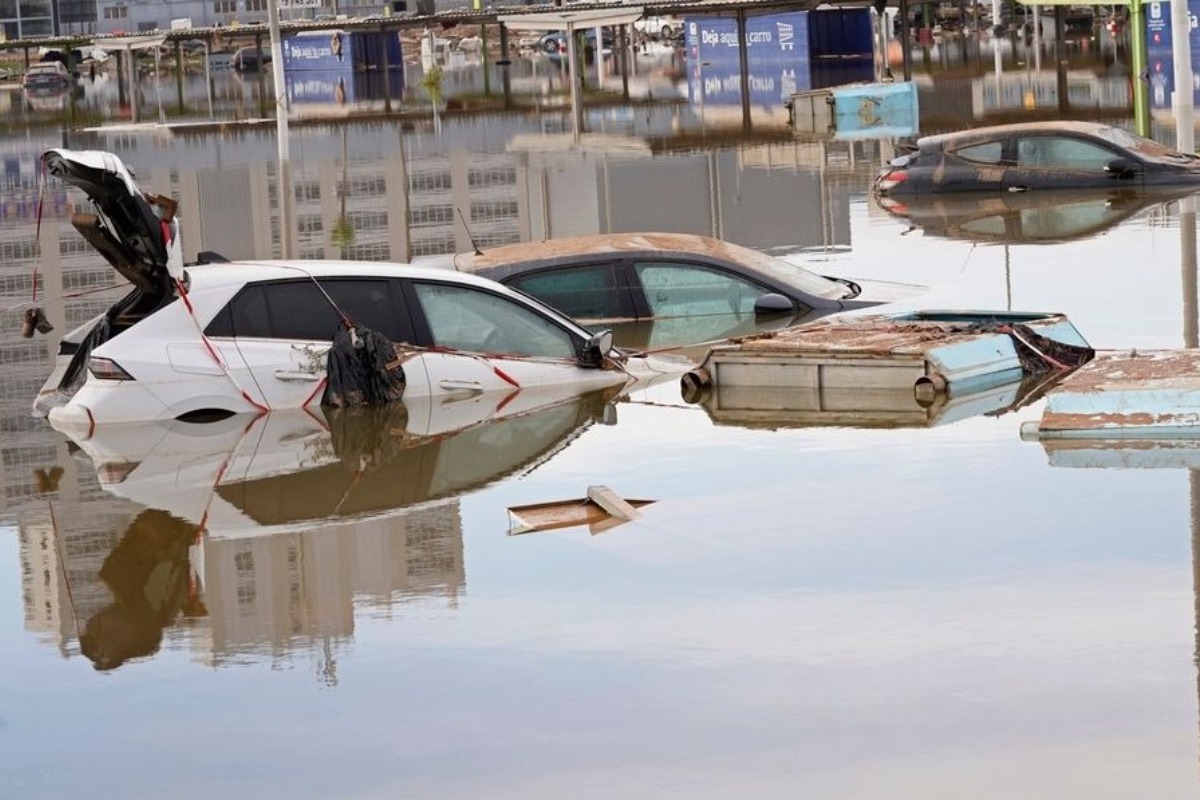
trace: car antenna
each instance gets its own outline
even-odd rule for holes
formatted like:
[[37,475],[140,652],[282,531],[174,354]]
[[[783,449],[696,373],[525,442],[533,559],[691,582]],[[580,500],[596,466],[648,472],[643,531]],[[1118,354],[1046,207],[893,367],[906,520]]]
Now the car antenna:
[[482,257],[483,253],[477,244],[474,238],[466,219],[460,207],[456,206],[455,211],[457,212],[467,234],[475,255]]

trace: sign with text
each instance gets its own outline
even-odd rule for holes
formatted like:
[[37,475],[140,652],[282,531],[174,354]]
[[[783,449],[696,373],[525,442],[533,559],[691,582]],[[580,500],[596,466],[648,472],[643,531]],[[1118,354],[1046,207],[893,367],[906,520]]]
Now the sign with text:
[[[787,12],[746,19],[745,35],[750,101],[753,105],[778,107],[784,104],[794,92],[811,89],[811,72],[809,47],[808,12]],[[741,105],[741,75],[737,23],[735,19],[704,17],[687,17],[685,21],[685,42],[688,65],[689,98],[692,102],[716,105]]]
[[[746,20],[745,40],[748,56],[752,63],[765,60],[795,61],[802,58],[806,63],[809,56],[808,27],[808,12],[801,11],[751,17]],[[733,18],[689,17],[685,21],[685,41],[688,57],[711,62],[732,60],[737,63],[739,50],[737,23]]]
[[[1175,85],[1174,76],[1173,37],[1170,2],[1150,2],[1145,5],[1148,80],[1150,85],[1150,101],[1153,108],[1170,108]],[[1193,73],[1193,103],[1200,103],[1200,80],[1198,80],[1200,65],[1200,0],[1188,0],[1190,28],[1189,40]]]

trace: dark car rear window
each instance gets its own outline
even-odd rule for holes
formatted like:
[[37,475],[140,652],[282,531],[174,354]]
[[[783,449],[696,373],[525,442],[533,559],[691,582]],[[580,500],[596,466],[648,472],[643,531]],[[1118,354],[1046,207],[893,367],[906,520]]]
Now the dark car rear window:
[[618,290],[614,264],[599,264],[548,270],[507,280],[510,286],[536,298],[569,316],[578,319],[603,319],[627,316],[631,313],[622,307],[622,295]]
[[211,336],[330,341],[340,322],[342,312],[356,323],[380,332],[396,341],[411,340],[398,294],[394,296],[389,281],[378,279],[320,279],[320,286],[312,280],[285,281],[256,284],[245,287],[208,326],[206,333]]

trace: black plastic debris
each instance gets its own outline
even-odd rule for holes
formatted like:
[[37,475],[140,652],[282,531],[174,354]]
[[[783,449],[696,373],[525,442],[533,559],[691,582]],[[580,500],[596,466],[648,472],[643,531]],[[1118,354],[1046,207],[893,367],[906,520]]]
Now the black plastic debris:
[[380,333],[361,326],[339,326],[327,357],[327,381],[321,405],[336,407],[377,406],[401,400],[406,385],[403,348]]
[[1074,345],[1058,341],[1038,333],[1032,327],[1022,324],[1014,324],[1006,331],[1013,340],[1018,357],[1025,372],[1030,375],[1040,375],[1052,372],[1072,370],[1089,362],[1095,357],[1095,350],[1089,347]]

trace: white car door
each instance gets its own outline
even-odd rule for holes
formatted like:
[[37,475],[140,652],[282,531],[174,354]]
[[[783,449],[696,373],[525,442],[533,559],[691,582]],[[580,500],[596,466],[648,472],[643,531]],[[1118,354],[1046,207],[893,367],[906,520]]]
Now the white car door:
[[[270,409],[294,408],[319,404],[325,387],[327,356],[334,333],[346,320],[378,331],[394,341],[411,340],[410,327],[398,287],[387,278],[361,278],[353,277],[291,280],[268,282],[246,286],[228,306],[228,314],[217,330],[232,336],[242,361],[234,378],[256,401]],[[418,358],[405,362],[406,392],[410,389],[418,395],[428,394],[425,366]]]
[[[427,375],[429,393],[435,395],[462,392],[481,392],[567,385],[596,388],[624,382],[623,373],[579,366],[578,358],[579,337],[536,310],[505,296],[472,286],[413,281],[414,293],[426,320],[434,348],[421,356]],[[410,384],[405,396],[420,396]]]

